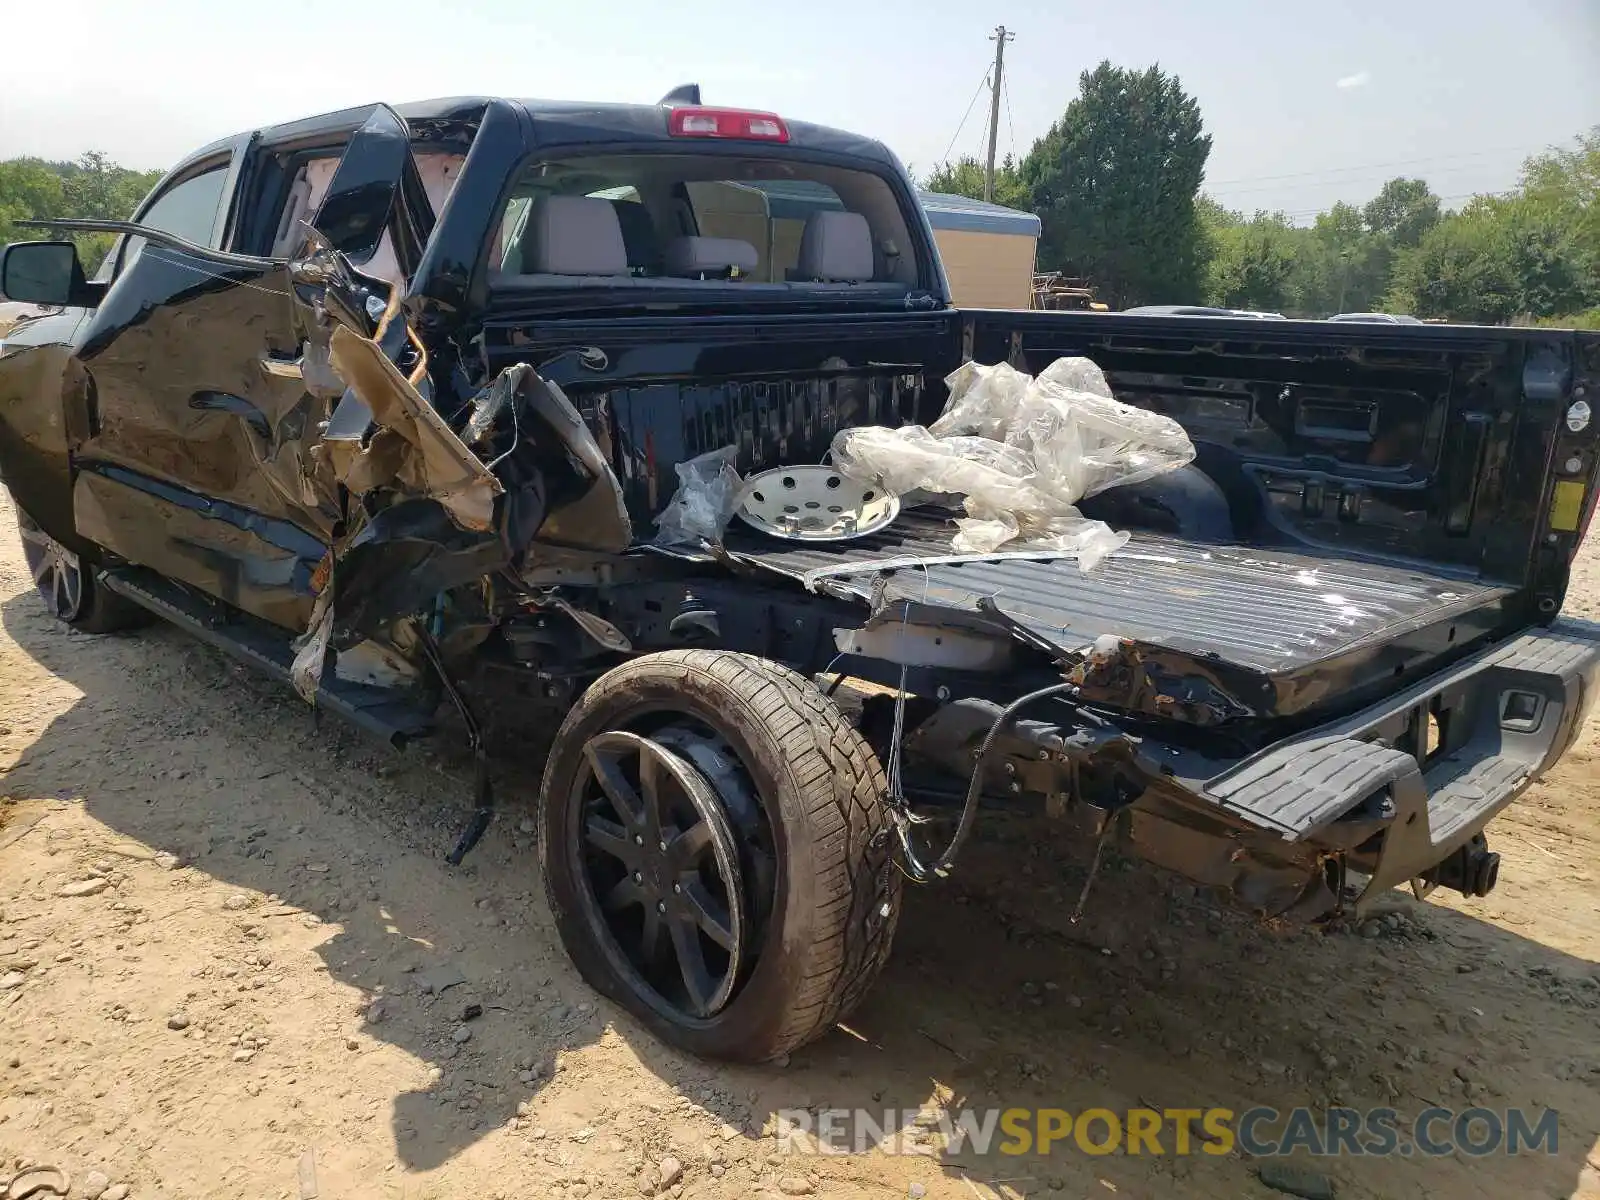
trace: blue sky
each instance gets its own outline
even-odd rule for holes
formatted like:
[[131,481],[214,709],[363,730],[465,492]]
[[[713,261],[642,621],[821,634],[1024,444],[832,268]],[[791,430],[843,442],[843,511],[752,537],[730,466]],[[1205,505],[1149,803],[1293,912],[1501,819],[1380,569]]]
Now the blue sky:
[[[70,157],[92,146],[133,167],[163,166],[204,141],[244,128],[367,101],[478,93],[651,102],[676,83],[700,81],[710,103],[757,107],[879,136],[920,173],[943,156],[985,71],[995,24],[1013,27],[998,145],[1023,153],[1071,100],[1079,72],[1105,58],[1128,67],[1160,62],[1197,98],[1214,141],[1206,189],[1233,207],[1281,209],[1302,217],[1337,200],[1364,201],[1393,173],[1421,174],[1447,199],[1512,186],[1521,158],[1600,121],[1600,0],[1164,0],[812,0],[783,4],[697,0],[450,0],[387,0],[378,6],[287,0],[237,7],[220,0],[168,0],[160,5],[130,5],[124,0],[51,0],[49,27],[73,31],[71,60],[53,52],[60,39],[36,38],[25,54],[10,53],[0,96],[0,153]],[[987,97],[979,96],[952,153],[981,151]]]

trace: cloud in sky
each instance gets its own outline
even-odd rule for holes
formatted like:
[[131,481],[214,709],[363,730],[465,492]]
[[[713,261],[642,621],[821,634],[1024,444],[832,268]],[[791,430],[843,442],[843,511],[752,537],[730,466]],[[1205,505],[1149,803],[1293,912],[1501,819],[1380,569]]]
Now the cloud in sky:
[[1335,84],[1337,88],[1347,90],[1366,86],[1371,81],[1371,73],[1365,69],[1338,79]]

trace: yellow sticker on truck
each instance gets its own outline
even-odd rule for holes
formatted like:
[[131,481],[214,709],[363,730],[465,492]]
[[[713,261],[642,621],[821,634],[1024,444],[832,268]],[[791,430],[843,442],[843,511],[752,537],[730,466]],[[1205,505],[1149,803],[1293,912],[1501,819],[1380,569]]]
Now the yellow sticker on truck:
[[1585,488],[1583,482],[1564,480],[1555,484],[1550,511],[1549,526],[1553,531],[1574,532],[1578,530],[1582,515]]

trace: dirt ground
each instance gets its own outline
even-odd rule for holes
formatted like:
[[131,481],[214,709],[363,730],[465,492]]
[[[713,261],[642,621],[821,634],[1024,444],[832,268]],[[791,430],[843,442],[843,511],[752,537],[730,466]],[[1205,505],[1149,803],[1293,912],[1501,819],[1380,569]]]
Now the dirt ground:
[[[866,1154],[780,1155],[774,1115],[784,1109],[990,1107],[1394,1106],[1404,1121],[1428,1106],[1553,1107],[1561,1113],[1556,1154],[1300,1160],[1348,1198],[1600,1197],[1600,792],[1594,727],[1556,773],[1491,828],[1503,882],[1487,901],[1390,896],[1383,920],[1337,935],[1260,926],[1172,877],[1120,861],[1101,873],[1081,924],[1069,921],[1089,856],[1065,837],[989,820],[953,883],[912,891],[891,967],[851,1023],[780,1067],[724,1069],[672,1053],[581,983],[560,951],[542,896],[526,807],[537,762],[509,768],[506,810],[462,869],[440,861],[465,818],[469,787],[459,760],[388,756],[172,629],[108,638],[71,633],[42,614],[3,510],[0,524],[0,1080],[0,1181],[24,1163],[55,1165],[73,1176],[73,1195],[268,1198],[755,1197],[1272,1197],[1248,1157],[1054,1154],[1044,1158],[946,1154],[918,1122]],[[1587,557],[1568,608],[1600,617],[1600,556]]]

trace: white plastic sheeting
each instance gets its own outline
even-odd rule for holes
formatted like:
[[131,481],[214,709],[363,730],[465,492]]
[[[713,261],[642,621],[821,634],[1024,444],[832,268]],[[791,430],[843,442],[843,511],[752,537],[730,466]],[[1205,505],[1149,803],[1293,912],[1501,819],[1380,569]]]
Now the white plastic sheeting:
[[1013,542],[1012,548],[1038,547],[1075,555],[1086,572],[1127,542],[1129,535],[1082,516],[1075,504],[1107,488],[1141,481],[1192,462],[1195,450],[1184,429],[1173,419],[1116,401],[1099,367],[1087,358],[1059,358],[1035,378],[1008,366],[966,363],[945,379],[951,395],[944,414],[929,427],[864,427],[841,431],[831,444],[834,464],[843,475],[877,484],[901,496],[917,491],[963,496],[966,517],[958,520],[952,550],[981,555]]
[[657,519],[658,532],[655,542],[659,545],[697,545],[703,542],[718,543],[735,512],[742,481],[734,465],[738,448],[730,445],[676,464],[679,485],[670,502]]

